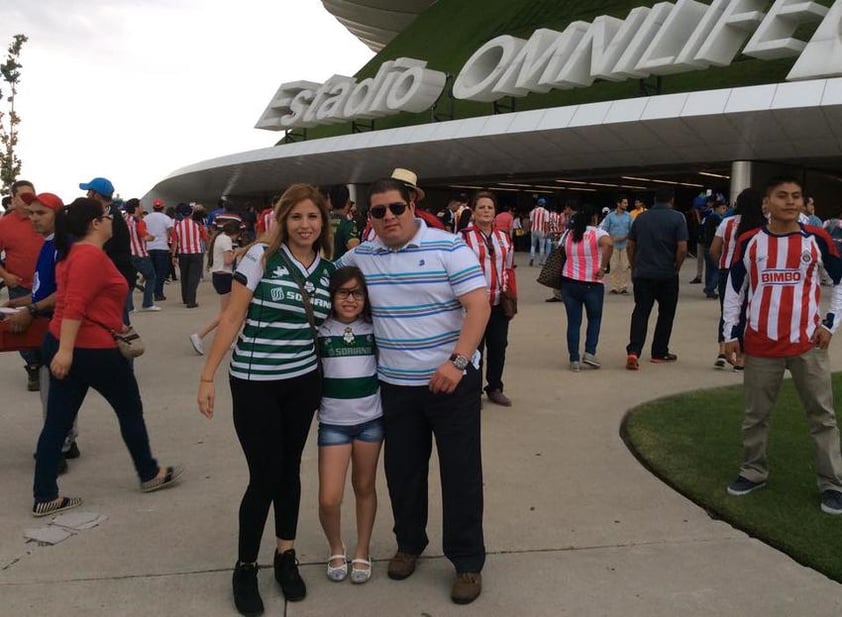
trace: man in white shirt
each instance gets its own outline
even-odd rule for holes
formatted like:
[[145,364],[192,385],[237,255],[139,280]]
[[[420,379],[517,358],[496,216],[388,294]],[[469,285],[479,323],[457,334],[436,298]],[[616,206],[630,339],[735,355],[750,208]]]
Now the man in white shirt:
[[153,211],[144,218],[149,235],[154,238],[147,241],[147,249],[155,271],[154,301],[166,301],[163,291],[164,283],[170,272],[170,253],[168,241],[174,224],[173,220],[164,213],[164,201],[156,198],[153,202]]

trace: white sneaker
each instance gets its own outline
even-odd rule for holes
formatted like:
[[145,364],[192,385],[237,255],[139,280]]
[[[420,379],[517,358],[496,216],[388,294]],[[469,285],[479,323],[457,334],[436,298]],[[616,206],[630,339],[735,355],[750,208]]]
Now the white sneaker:
[[137,311],[146,312],[153,312],[162,311],[161,307],[153,304],[154,305],[152,305],[148,307],[142,307]]
[[190,335],[189,339],[196,353],[200,355],[204,355],[203,343],[201,338],[195,333]]

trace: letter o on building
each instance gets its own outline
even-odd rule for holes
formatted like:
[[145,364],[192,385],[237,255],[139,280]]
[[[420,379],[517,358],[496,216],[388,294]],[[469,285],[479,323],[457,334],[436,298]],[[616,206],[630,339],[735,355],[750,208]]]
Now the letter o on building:
[[453,85],[453,96],[458,99],[491,102],[500,98],[501,94],[493,92],[493,87],[524,44],[525,40],[507,35],[503,35],[490,40],[476,51],[464,65]]
[[394,82],[388,94],[386,103],[388,108],[395,111],[405,111],[415,113],[424,111],[430,107],[440,95],[446,81],[446,75],[440,72],[429,70],[419,67],[413,67],[402,72]]

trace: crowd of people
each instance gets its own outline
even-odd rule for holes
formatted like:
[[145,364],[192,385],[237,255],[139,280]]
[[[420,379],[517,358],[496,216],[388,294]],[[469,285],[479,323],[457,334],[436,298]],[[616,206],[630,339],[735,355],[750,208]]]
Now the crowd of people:
[[[455,603],[468,604],[481,595],[485,557],[480,423],[483,391],[491,404],[513,406],[503,384],[509,325],[516,311],[515,249],[520,230],[529,233],[529,265],[548,267],[557,252],[560,284],[550,300],[565,303],[569,369],[600,369],[597,351],[607,281],[613,295],[633,295],[625,369],[639,371],[652,309],[659,305],[649,356],[654,364],[676,363],[670,340],[679,297],[679,274],[692,242],[686,217],[675,209],[674,189],[659,188],[650,207],[620,195],[609,213],[590,205],[554,210],[540,197],[525,220],[500,207],[493,192],[457,193],[437,215],[418,206],[425,195],[413,171],[399,168],[371,184],[362,213],[355,212],[345,185],[324,190],[296,183],[251,218],[226,205],[211,213],[185,203],[167,215],[163,201],[154,199],[149,215],[138,198],[117,204],[112,183],[103,177],[79,185],[86,194],[67,205],[54,193],[37,193],[31,182],[14,183],[10,212],[0,219],[0,249],[6,254],[0,274],[9,291],[7,330],[18,333],[43,326],[40,344],[22,352],[29,387],[42,393],[44,424],[36,447],[33,516],[48,516],[80,505],[81,499],[60,494],[56,478],[79,453],[77,415],[91,387],[113,407],[143,492],[174,486],[183,472],[179,465],[161,465],[153,458],[131,357],[122,348],[134,310],[160,311],[167,279],[181,278],[181,300],[187,309],[198,307],[196,291],[206,268],[220,300],[219,314],[189,337],[193,349],[204,357],[197,393],[198,410],[210,420],[215,413],[217,373],[226,359],[235,430],[250,474],[239,506],[238,551],[232,578],[234,605],[245,616],[264,612],[257,576],[260,543],[271,507],[274,515],[274,575],[286,600],[297,601],[307,596],[295,549],[301,495],[300,462],[314,416],[318,422],[319,519],[327,542],[326,577],[364,585],[374,573],[369,549],[377,510],[376,473],[382,448],[396,547],[386,572],[395,581],[412,576],[427,545],[429,463],[435,440],[441,479],[444,554],[455,567],[450,596]],[[770,414],[785,368],[793,374],[816,443],[821,510],[842,515],[842,457],[832,399],[827,349],[842,309],[842,219],[818,225],[797,179],[779,176],[762,191],[745,189],[731,209],[716,195],[698,222],[705,238],[695,247],[705,262],[705,293],[721,299],[715,368],[732,368],[744,377],[743,466],[726,491],[740,497],[764,486],[769,472],[765,453]],[[341,509],[349,467],[355,500],[356,536],[352,551],[342,538]],[[823,319],[819,307],[822,280],[832,285],[831,307]],[[141,308],[131,299],[141,274]]]

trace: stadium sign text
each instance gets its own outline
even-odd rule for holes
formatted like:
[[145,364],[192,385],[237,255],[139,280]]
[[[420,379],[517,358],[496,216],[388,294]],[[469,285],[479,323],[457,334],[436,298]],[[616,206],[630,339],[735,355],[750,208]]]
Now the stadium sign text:
[[439,97],[446,81],[446,75],[441,72],[427,69],[425,61],[404,58],[382,63],[375,77],[362,80],[359,84],[351,77],[335,75],[323,84],[303,81],[282,84],[255,127],[271,130],[285,130],[291,128],[300,128],[394,115],[402,111],[420,112],[429,108]]
[[[624,20],[602,15],[591,22],[573,21],[562,32],[539,28],[526,40],[507,35],[495,37],[476,50],[463,66],[453,84],[453,94],[456,99],[491,102],[507,96],[517,97],[554,90],[588,87],[597,79],[619,81],[686,72],[730,65],[739,53],[763,60],[797,57],[787,80],[815,79],[842,75],[842,0],[838,0],[829,7],[799,0],[776,0],[766,12],[767,0],[715,0],[709,4],[692,0],[681,0],[632,9]],[[297,82],[282,84],[258,123],[257,128],[281,130],[393,115],[402,111],[419,112],[429,108],[441,94],[446,80],[444,73],[428,69],[425,61],[403,58],[382,64],[376,76],[358,83],[350,77],[335,76],[324,84]],[[799,26],[819,22],[810,42],[794,38]]]

